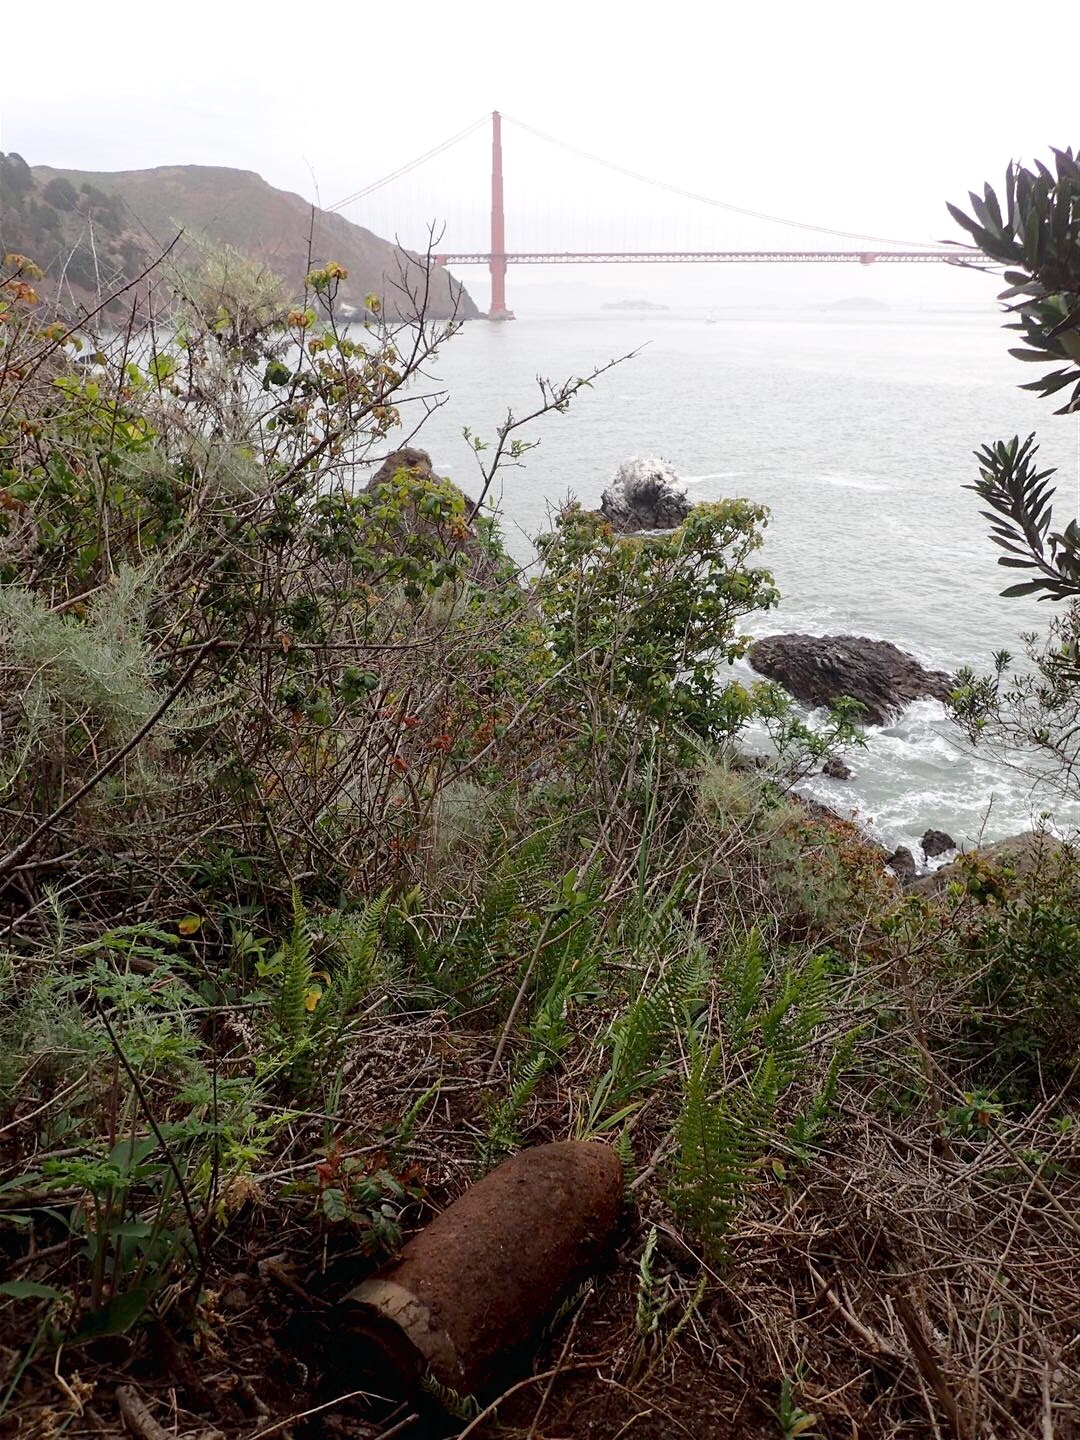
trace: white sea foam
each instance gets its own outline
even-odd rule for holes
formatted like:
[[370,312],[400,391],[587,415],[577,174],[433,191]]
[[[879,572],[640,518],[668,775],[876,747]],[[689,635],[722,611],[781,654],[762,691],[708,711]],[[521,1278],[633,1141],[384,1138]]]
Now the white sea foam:
[[885,493],[889,488],[888,482],[882,479],[847,473],[820,473],[810,478],[820,483],[838,488],[849,489],[867,493]]

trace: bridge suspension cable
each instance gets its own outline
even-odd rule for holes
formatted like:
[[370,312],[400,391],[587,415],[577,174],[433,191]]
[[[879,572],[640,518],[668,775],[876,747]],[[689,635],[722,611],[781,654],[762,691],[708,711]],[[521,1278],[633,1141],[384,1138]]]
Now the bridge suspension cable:
[[869,235],[806,223],[717,200],[649,176],[603,158],[570,144],[503,113],[503,118],[522,130],[559,148],[635,180],[691,200],[740,215],[789,227],[842,238],[896,246],[939,248],[931,242],[914,241]]
[[453,136],[378,180],[371,183],[330,206],[326,209],[336,212],[382,188],[393,181],[403,177],[423,164],[439,155],[477,131],[480,127],[489,124],[490,116],[486,113],[471,124]]

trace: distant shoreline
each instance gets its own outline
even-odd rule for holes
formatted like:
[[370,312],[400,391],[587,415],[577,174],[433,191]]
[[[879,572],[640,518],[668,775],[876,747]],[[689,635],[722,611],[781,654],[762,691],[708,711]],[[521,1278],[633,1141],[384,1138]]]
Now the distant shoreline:
[[637,300],[631,299],[626,299],[615,302],[606,302],[600,307],[605,311],[648,311],[652,312],[667,311],[671,308],[666,305],[641,299]]

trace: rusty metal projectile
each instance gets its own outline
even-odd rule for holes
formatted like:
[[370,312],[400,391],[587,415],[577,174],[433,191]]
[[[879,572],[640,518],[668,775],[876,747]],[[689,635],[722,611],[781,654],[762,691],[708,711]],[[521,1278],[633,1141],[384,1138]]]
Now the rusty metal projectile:
[[563,1298],[572,1293],[604,1258],[622,1211],[622,1170],[613,1149],[597,1142],[565,1142],[542,1145],[515,1155],[467,1191],[407,1244],[400,1256],[350,1293],[341,1312],[347,1351],[367,1374],[385,1374],[388,1365],[403,1389],[415,1393],[425,1376],[461,1395],[476,1393],[492,1378],[501,1360],[535,1336]]

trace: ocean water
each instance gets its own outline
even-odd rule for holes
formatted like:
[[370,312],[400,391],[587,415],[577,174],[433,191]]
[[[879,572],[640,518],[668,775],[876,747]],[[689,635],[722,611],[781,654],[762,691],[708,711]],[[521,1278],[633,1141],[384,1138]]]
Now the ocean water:
[[[406,416],[406,428],[421,417],[421,394],[446,400],[425,422],[415,441],[431,452],[436,468],[474,495],[479,488],[476,460],[460,433],[465,424],[486,439],[509,411],[525,415],[539,403],[538,375],[562,380],[636,351],[579,396],[568,414],[543,417],[518,433],[538,443],[520,466],[503,470],[489,498],[499,510],[510,549],[525,562],[553,507],[572,494],[592,506],[622,460],[639,453],[666,457],[700,500],[738,494],[767,504],[772,515],[762,559],[775,573],[783,597],[780,609],[747,618],[750,632],[850,633],[890,640],[937,669],[987,665],[996,649],[1020,650],[1020,632],[1045,628],[1049,606],[1001,598],[998,591],[1017,576],[997,566],[976,496],[962,487],[976,475],[973,451],[986,441],[1039,431],[1042,460],[1060,468],[1056,522],[1062,527],[1076,513],[1080,480],[1080,422],[1017,388],[1030,374],[1007,354],[1008,340],[993,309],[893,309],[869,314],[809,309],[795,303],[784,309],[722,309],[706,324],[704,309],[521,317],[511,324],[468,323],[441,353]],[[1077,814],[1016,770],[968,750],[935,701],[912,705],[895,724],[868,731],[869,746],[848,758],[856,776],[846,784],[815,777],[807,788],[890,844],[915,842],[928,826],[944,829],[965,845],[1017,832],[1048,809],[1062,830],[1076,824]]]

